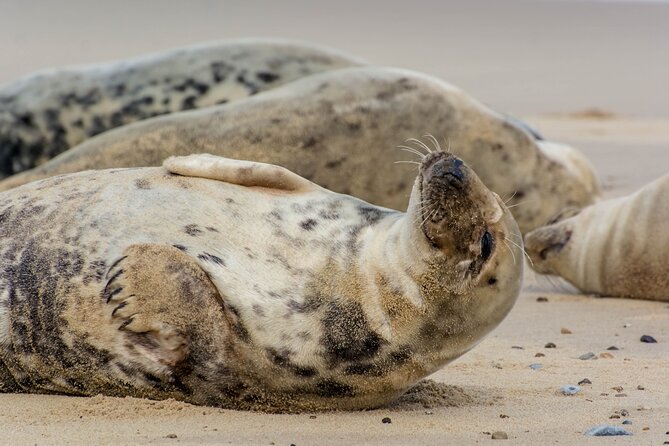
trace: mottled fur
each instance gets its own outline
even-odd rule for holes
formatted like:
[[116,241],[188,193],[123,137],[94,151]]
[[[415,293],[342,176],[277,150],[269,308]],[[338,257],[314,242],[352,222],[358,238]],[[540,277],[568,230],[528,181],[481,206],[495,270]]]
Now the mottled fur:
[[575,150],[536,139],[521,126],[487,108],[460,90],[439,80],[410,71],[373,67],[344,69],[312,76],[240,102],[198,111],[180,113],[148,120],[100,135],[40,167],[0,183],[0,191],[53,175],[95,168],[159,165],[169,156],[206,152],[232,158],[253,160],[281,165],[327,188],[352,195],[381,206],[404,210],[408,201],[407,189],[414,179],[415,169],[410,165],[399,165],[392,162],[416,157],[396,148],[404,139],[428,133],[435,135],[443,146],[469,164],[489,188],[507,199],[522,232],[541,226],[566,207],[580,208],[593,202],[599,193],[598,182],[590,164]]
[[314,73],[362,64],[353,58],[331,50],[302,43],[277,40],[254,40],[250,39],[207,44],[177,49],[128,60],[82,67],[59,68],[30,75],[0,87],[0,178],[34,167],[87,139],[104,131],[140,120],[184,110],[201,108],[237,100]]
[[[503,239],[520,237],[514,220],[497,195],[490,193],[471,170],[447,153],[426,156],[415,183],[407,214],[373,206],[352,197],[330,192],[281,168],[202,155],[167,160],[164,168],[123,169],[80,173],[40,181],[0,194],[0,309],[0,390],[94,395],[98,393],[166,398],[233,408],[278,408],[282,410],[376,407],[393,399],[410,385],[470,349],[508,313],[518,294],[523,270],[518,249],[504,249]],[[440,217],[425,218],[427,209],[440,211]],[[487,234],[495,243],[482,247],[482,235]],[[455,180],[450,166],[458,165]],[[286,178],[274,185],[272,178]]]

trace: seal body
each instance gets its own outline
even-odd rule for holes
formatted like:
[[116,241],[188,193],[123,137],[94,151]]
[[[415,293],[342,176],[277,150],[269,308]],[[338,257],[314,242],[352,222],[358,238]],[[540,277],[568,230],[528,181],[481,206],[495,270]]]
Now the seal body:
[[574,216],[528,233],[525,238],[527,251],[537,272],[561,276],[582,291],[601,295],[640,298],[669,301],[669,277],[666,273],[669,262],[669,255],[664,248],[669,245],[669,233],[665,227],[669,217],[669,205],[666,199],[669,193],[669,176],[664,176],[629,196],[603,201],[585,208]]
[[[593,202],[600,192],[596,177],[587,161],[574,167],[575,149],[545,151],[552,143],[537,140],[520,125],[490,110],[460,90],[440,80],[410,71],[375,67],[340,69],[310,77],[239,102],[197,111],[178,113],[136,123],[91,139],[38,168],[0,182],[1,190],[48,176],[96,168],[160,165],[167,156],[208,153],[281,165],[329,189],[358,197],[375,204],[400,210],[406,209],[408,198],[406,191],[416,175],[412,165],[393,164],[399,160],[416,160],[415,155],[396,147],[406,139],[430,133],[435,136],[438,144],[460,157],[472,167],[487,186],[513,205],[512,211],[523,232],[544,224],[565,207],[580,208]],[[412,142],[407,142],[417,150],[427,151]],[[435,143],[425,140],[433,151]]]
[[98,394],[174,398],[194,403],[236,408],[278,408],[282,410],[378,407],[420,379],[467,351],[504,318],[518,296],[523,268],[518,247],[505,247],[505,240],[520,237],[516,224],[500,198],[489,191],[466,165],[448,153],[427,156],[422,162],[407,214],[377,207],[351,197],[330,192],[280,167],[203,155],[168,160],[163,168],[126,169],[78,173],[37,182],[0,194],[0,230],[3,265],[0,275],[0,385],[4,390],[89,395]]
[[4,177],[36,166],[92,136],[113,128],[144,119],[173,112],[211,106],[240,99],[314,73],[360,64],[358,60],[331,50],[301,43],[277,40],[254,40],[250,39],[207,44],[173,50],[118,62],[80,67],[62,68],[40,72],[20,79],[0,88],[0,177]]

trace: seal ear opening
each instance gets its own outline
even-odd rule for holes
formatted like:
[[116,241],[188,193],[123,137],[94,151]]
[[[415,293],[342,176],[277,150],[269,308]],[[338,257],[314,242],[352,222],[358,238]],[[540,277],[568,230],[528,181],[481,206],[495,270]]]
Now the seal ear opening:
[[216,180],[247,187],[259,187],[297,193],[307,192],[320,189],[317,185],[283,167],[264,163],[232,159],[206,154],[196,154],[187,156],[166,158],[162,166],[172,173],[180,175]]

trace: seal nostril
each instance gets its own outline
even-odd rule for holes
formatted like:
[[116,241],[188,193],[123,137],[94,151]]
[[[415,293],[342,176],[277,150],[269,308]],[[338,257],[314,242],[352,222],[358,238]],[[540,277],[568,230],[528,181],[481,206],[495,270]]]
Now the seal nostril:
[[539,255],[542,260],[546,260],[549,250],[550,249],[546,248],[540,251]]
[[462,160],[455,158],[451,161],[451,164],[448,170],[448,174],[452,175],[462,182],[463,180],[464,182],[465,175],[461,168],[464,164]]

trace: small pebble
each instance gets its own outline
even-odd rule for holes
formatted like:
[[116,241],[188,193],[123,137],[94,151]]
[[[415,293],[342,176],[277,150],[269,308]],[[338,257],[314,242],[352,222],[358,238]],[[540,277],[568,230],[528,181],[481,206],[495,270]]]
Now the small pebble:
[[580,361],[581,360],[589,360],[595,358],[596,356],[593,352],[589,352],[579,356]]
[[587,378],[585,378],[583,379],[577,383],[579,384],[577,385],[592,384],[592,382]]
[[640,341],[644,343],[657,343],[656,339],[649,335],[643,335],[642,337],[641,335]]
[[500,418],[504,419],[509,418],[509,416],[505,414],[500,414]]
[[495,431],[494,433],[493,431],[491,438],[495,440],[506,439],[508,439],[508,436],[506,432],[502,431]]
[[620,412],[620,416],[621,415],[625,417],[629,415],[629,413],[626,409],[622,409]]
[[550,342],[546,344],[545,344],[544,348],[556,348],[556,344],[555,344],[551,342]]
[[532,363],[534,364],[530,364],[529,367],[530,368],[534,370],[538,370],[542,368],[543,366],[542,364],[536,363]]
[[547,297],[539,296],[541,297],[537,297],[536,301],[539,302],[548,302],[548,298]]
[[563,385],[560,390],[562,394],[567,395],[574,395],[580,392],[582,388],[576,385]]
[[520,346],[513,346],[510,348],[515,349],[524,350],[524,347]]
[[606,359],[613,359],[614,357],[614,355],[610,353],[606,352],[602,352],[601,354],[600,352],[599,358]]
[[645,387],[641,385],[638,385],[637,388],[637,390],[645,390]]
[[628,435],[632,435],[631,433],[621,427],[608,425],[599,425],[591,428],[584,433],[584,435],[589,436],[609,436]]
[[621,386],[615,386],[611,388],[611,389],[616,391],[620,393],[621,392],[625,389]]
[[315,419],[318,417],[315,415],[310,415],[309,419],[310,418],[311,419]]
[[424,411],[425,415],[433,415],[433,412],[431,411],[425,411],[425,413]]
[[610,351],[615,351],[619,350],[619,348],[615,346],[611,346],[606,349]]
[[634,423],[630,420],[625,420],[621,423],[624,425],[630,425]]
[[609,417],[611,419],[620,419],[621,417],[620,415],[614,414]]
[[561,334],[572,334],[572,331],[570,329],[566,328],[561,328]]
[[538,357],[545,357],[545,354],[541,353],[537,353],[533,356]]
[[625,323],[623,326],[623,328],[628,328],[632,325],[629,323]]
[[615,397],[627,397],[627,394],[623,393],[618,393],[620,394],[616,394]]
[[177,438],[177,435],[175,434],[169,434],[164,438],[168,438],[172,439]]
[[647,431],[651,429],[648,427],[643,427],[642,429],[643,431]]
[[385,424],[391,424],[391,418],[387,417],[385,417],[382,419],[382,423]]

